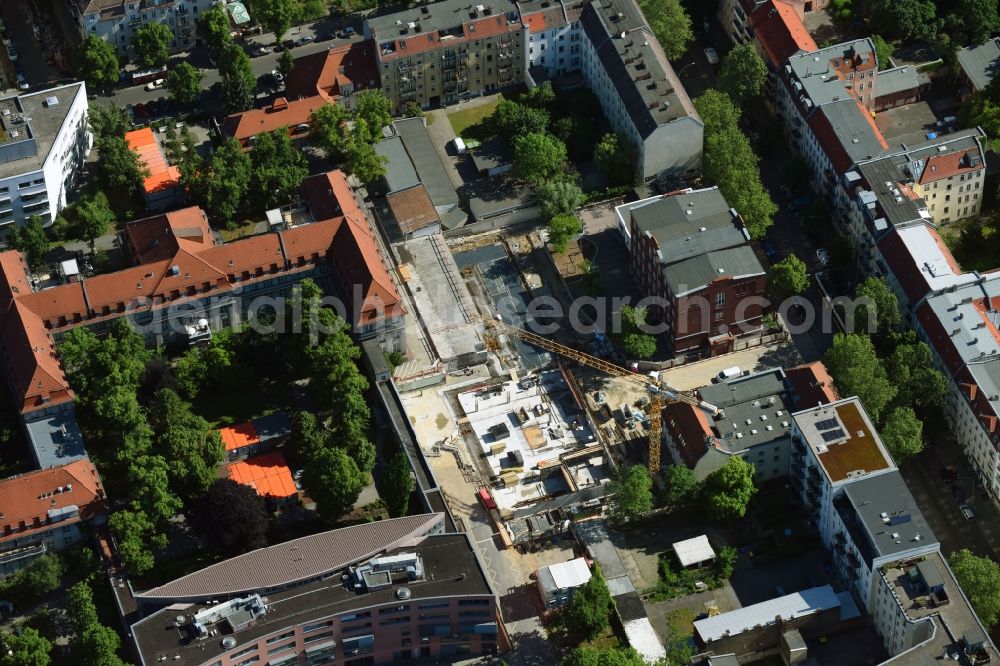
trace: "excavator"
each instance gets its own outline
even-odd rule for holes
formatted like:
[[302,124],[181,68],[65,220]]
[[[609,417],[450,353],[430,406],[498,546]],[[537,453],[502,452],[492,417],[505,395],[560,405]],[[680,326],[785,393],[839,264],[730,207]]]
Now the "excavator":
[[486,336],[486,347],[492,351],[499,350],[498,334],[504,334],[521,339],[525,342],[583,365],[603,372],[613,377],[622,377],[645,387],[650,397],[649,410],[648,471],[654,479],[660,472],[661,457],[662,411],[667,404],[683,402],[706,411],[714,416],[721,412],[716,406],[698,399],[692,391],[682,391],[674,389],[659,379],[656,373],[648,375],[627,369],[598,357],[591,355],[503,321],[499,314],[492,319],[483,318]]

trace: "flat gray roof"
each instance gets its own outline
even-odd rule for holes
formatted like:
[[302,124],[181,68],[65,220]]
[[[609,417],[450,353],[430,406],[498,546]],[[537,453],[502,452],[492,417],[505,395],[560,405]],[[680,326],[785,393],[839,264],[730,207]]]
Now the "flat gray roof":
[[366,20],[371,31],[379,41],[398,38],[400,24],[406,25],[412,22],[420,24],[420,33],[447,31],[483,17],[481,13],[476,17],[469,14],[479,4],[490,8],[493,16],[511,14],[516,17],[517,13],[516,5],[509,0],[491,0],[487,2],[480,0],[442,0],[436,2],[412,6],[402,10],[378,15],[368,16]]
[[885,96],[915,89],[922,83],[927,80],[925,76],[918,73],[914,65],[905,65],[881,71],[877,74],[877,82],[876,89],[879,97]]
[[915,548],[934,545],[938,541],[897,469],[885,473],[856,480],[844,486],[844,495],[836,499],[834,503],[858,550],[869,565],[877,558],[892,556]]
[[831,61],[838,58],[844,58],[850,52],[858,53],[863,58],[874,57],[875,49],[872,42],[868,37],[834,45],[815,51],[793,55],[786,66],[790,68],[806,94],[815,106],[819,106],[851,97],[846,85],[854,82],[841,80],[833,68]]
[[401,137],[393,136],[384,139],[375,145],[375,150],[378,155],[386,158],[386,173],[385,177],[388,193],[404,190],[414,186],[420,183],[416,170],[405,148]]
[[824,114],[842,146],[852,162],[874,158],[884,153],[885,149],[879,139],[869,120],[864,117],[865,112],[853,98],[847,98],[823,106],[820,112]]
[[[7,143],[11,142],[10,131],[28,126],[38,149],[19,158],[0,163],[0,178],[7,178],[40,170],[44,163],[77,95],[84,94],[84,83],[79,82],[24,95],[16,95],[0,99],[0,114],[10,113],[2,116],[3,124],[7,129]],[[14,122],[15,116],[20,116],[25,122],[20,124]],[[48,100],[55,97],[56,103],[51,105]],[[4,144],[0,142],[0,151]]]
[[87,456],[81,431],[72,410],[64,410],[46,418],[25,423],[33,454],[40,469],[64,465]]
[[957,52],[957,57],[960,67],[972,83],[976,90],[981,90],[989,84],[996,72],[1000,58],[1000,38],[993,38],[980,45],[963,48]]
[[401,138],[419,179],[423,184],[439,214],[458,204],[459,198],[455,188],[429,136],[424,119],[418,117],[394,121],[393,126],[397,134]]
[[732,452],[741,451],[756,445],[786,438],[791,428],[791,401],[785,386],[783,369],[776,368],[725,382],[704,387],[698,391],[701,399],[721,409],[721,415],[713,418],[713,427],[724,445]]
[[713,187],[664,197],[630,208],[629,212],[641,233],[649,233],[656,240],[664,254],[664,263],[670,264],[711,251],[743,245],[748,241],[730,212],[730,206],[717,187]]

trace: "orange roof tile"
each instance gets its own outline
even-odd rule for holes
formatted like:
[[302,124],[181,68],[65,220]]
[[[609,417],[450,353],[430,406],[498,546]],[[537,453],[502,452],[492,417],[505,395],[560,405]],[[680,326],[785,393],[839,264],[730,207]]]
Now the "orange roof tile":
[[713,430],[706,417],[703,410],[688,404],[678,402],[669,404],[664,410],[664,422],[674,441],[675,445],[683,460],[684,464],[693,469],[706,451],[706,437],[713,436]]
[[[68,525],[92,518],[106,511],[105,492],[96,469],[89,459],[85,458],[62,466],[32,472],[0,481],[0,542],[24,538],[51,528],[48,517],[48,511],[76,505],[80,515],[59,521],[58,525]],[[61,487],[62,492],[54,492]]]
[[126,226],[123,234],[127,249],[138,264],[163,260],[172,257],[180,248],[190,252],[196,252],[214,246],[214,237],[205,214],[199,207],[193,206],[164,214],[129,222]]
[[984,168],[981,159],[980,164],[973,166],[967,156],[974,151],[963,151],[930,156],[918,182],[924,184],[958,175],[976,171]]
[[227,452],[232,451],[259,443],[260,439],[252,422],[245,422],[236,425],[225,427],[219,429],[220,436]]
[[144,179],[144,189],[147,194],[153,193],[179,186],[180,174],[178,169],[169,165],[163,152],[151,128],[145,128],[126,133],[125,138],[130,148],[138,153],[140,161],[149,169],[150,175]]
[[[448,46],[457,46],[473,40],[479,40],[505,33],[512,33],[519,32],[522,27],[520,21],[509,21],[506,16],[489,16],[466,22],[462,24],[463,36],[450,36],[447,42]],[[382,61],[386,62],[401,58],[412,56],[442,47],[442,41],[439,33],[435,32],[417,34],[403,39],[392,40],[395,47],[394,52],[382,54]]]
[[530,33],[535,34],[550,29],[567,25],[561,6],[558,6],[551,8],[524,15],[521,16],[528,28]]
[[374,54],[374,45],[370,39],[346,45],[332,47],[326,51],[319,52],[297,58],[285,81],[287,95],[292,98],[303,98],[319,95],[326,101],[335,101],[345,94],[379,86],[379,79]]
[[3,319],[0,341],[9,376],[14,388],[19,411],[25,413],[72,401],[74,396],[55,351],[54,344],[50,335],[37,315],[29,310],[17,299],[9,303]]
[[768,0],[749,16],[750,23],[773,68],[779,67],[790,57],[799,51],[809,52],[818,50],[818,46],[813,39],[793,6],[782,0]]
[[795,399],[796,408],[800,410],[813,408],[821,404],[830,404],[840,399],[839,394],[827,369],[821,360],[787,369],[786,378],[791,386]]
[[19,252],[11,250],[11,251],[0,252],[0,305],[4,305],[12,298],[31,293],[31,288],[27,276],[25,264]]
[[250,138],[259,134],[273,131],[283,127],[291,131],[298,126],[310,122],[311,112],[327,103],[322,96],[316,96],[290,101],[280,97],[275,99],[271,106],[260,109],[254,109],[226,117],[222,124],[222,134],[238,139],[244,146],[248,146]]
[[285,461],[283,454],[279,450],[262,455],[253,457],[243,461],[230,463],[227,467],[230,478],[242,484],[253,487],[260,496],[279,499],[297,495],[297,490],[295,486],[291,471]]

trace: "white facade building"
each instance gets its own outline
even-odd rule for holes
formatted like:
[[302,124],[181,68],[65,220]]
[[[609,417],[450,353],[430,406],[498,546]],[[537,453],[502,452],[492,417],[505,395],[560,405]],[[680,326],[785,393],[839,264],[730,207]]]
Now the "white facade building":
[[578,4],[572,8],[561,2],[549,0],[531,0],[527,2],[519,2],[518,7],[521,14],[522,24],[526,26],[528,37],[524,44],[524,61],[529,69],[535,68],[549,78],[580,69],[584,36],[580,21],[581,11]]
[[67,192],[74,182],[91,146],[91,137],[87,127],[87,96],[84,82],[79,82],[26,95],[17,95],[0,99],[0,125],[3,129],[3,138],[0,142],[0,229],[11,224],[24,224],[31,216],[38,215],[47,227],[65,205]]
[[199,15],[216,4],[223,4],[218,0],[71,0],[70,7],[82,35],[94,34],[115,45],[120,54],[132,56],[131,41],[135,30],[148,23],[158,22],[167,25],[174,34],[174,39],[170,46],[172,51],[185,50],[194,46],[197,38],[196,25]]

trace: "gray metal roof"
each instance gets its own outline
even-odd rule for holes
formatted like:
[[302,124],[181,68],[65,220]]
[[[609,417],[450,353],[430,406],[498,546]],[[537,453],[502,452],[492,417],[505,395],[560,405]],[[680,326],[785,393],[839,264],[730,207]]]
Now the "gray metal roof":
[[915,89],[922,83],[922,79],[927,80],[925,76],[918,73],[914,65],[905,65],[878,72],[876,88],[878,97],[886,96]]
[[698,389],[701,399],[721,409],[721,414],[713,418],[713,426],[724,446],[731,452],[742,451],[754,446],[786,438],[791,428],[791,412],[793,407],[785,385],[784,370],[775,368]]
[[664,251],[664,263],[669,264],[711,251],[743,245],[747,239],[735,222],[728,203],[717,188],[713,187],[665,197],[628,209],[641,234],[649,232]]
[[43,469],[51,467],[64,465],[87,456],[82,435],[74,414],[73,410],[65,410],[45,418],[29,422],[25,424],[33,455],[39,468]]
[[211,599],[248,592],[266,592],[336,571],[385,551],[417,542],[442,522],[443,513],[431,513],[351,526],[305,537],[260,549],[226,560],[147,591],[135,594],[140,599],[181,600]]
[[397,134],[401,139],[419,178],[436,208],[441,212],[442,207],[449,208],[459,203],[459,197],[427,131],[424,118],[418,117],[394,121],[393,126]]
[[[78,82],[30,94],[7,97],[0,100],[0,117],[6,130],[7,139],[0,144],[0,151],[15,142],[11,137],[11,130],[17,131],[21,135],[15,138],[18,142],[25,137],[29,130],[34,143],[33,149],[23,153],[19,158],[0,162],[0,178],[7,178],[40,170],[48,156],[57,135],[65,122],[74,101],[78,95],[85,95],[85,86],[83,82]],[[58,103],[50,104],[46,101],[54,97]],[[23,119],[23,123],[14,122],[17,117]]]
[[938,541],[897,469],[882,474],[859,479],[844,485],[844,495],[835,501],[835,505],[856,546],[870,568],[875,558],[888,557],[913,549],[933,545]]
[[[366,17],[367,26],[379,41],[398,38],[400,25],[405,26],[412,22],[420,24],[420,33],[426,33],[452,29],[477,19],[469,14],[479,4],[490,8],[492,16],[513,15],[516,19],[517,9],[514,3],[509,0],[491,0],[487,3],[483,0],[442,0],[438,2],[412,6],[400,11]],[[479,13],[478,18],[484,16]]]
[[513,160],[513,153],[506,140],[501,137],[493,137],[471,151],[474,167],[480,172],[506,165],[512,164]]
[[853,50],[864,58],[874,57],[875,49],[872,42],[868,37],[834,45],[815,51],[795,55],[790,58],[786,67],[790,67],[792,72],[802,87],[804,92],[816,107],[841,99],[851,96],[846,87],[854,82],[840,80],[830,62],[837,58],[844,58],[845,54]]
[[596,52],[625,109],[641,137],[645,139],[659,126],[684,116],[698,117],[690,100],[636,2],[632,0],[591,0],[584,8],[581,20],[585,32]]
[[976,90],[981,90],[989,84],[996,72],[1000,58],[1000,38],[993,38],[978,46],[967,47],[958,51],[957,56],[960,67],[972,83]]
[[253,426],[261,442],[269,441],[269,440],[286,436],[291,433],[291,421],[287,414],[283,412],[276,412],[276,413],[258,418],[253,420]]
[[875,213],[874,217],[884,217],[891,226],[901,226],[911,222],[922,220],[921,211],[926,211],[926,203],[921,199],[913,199],[900,193],[896,194],[899,183],[911,180],[906,168],[906,160],[892,157],[859,164],[859,169],[862,175],[869,184],[874,195],[872,203],[876,203],[881,213]]
[[853,98],[846,98],[823,106],[820,112],[826,117],[837,138],[852,162],[870,159],[883,154],[885,151],[869,120],[864,117],[865,112]]
[[681,294],[702,288],[721,276],[742,277],[764,275],[764,270],[752,248],[748,245],[710,252],[675,263],[664,268],[664,276],[674,294]]
[[374,146],[377,154],[386,158],[386,173],[385,177],[388,193],[404,190],[414,186],[420,183],[416,170],[403,144],[401,137],[397,136],[392,136],[381,141]]

